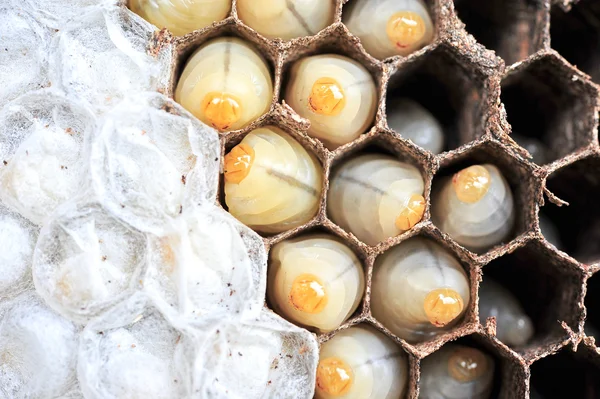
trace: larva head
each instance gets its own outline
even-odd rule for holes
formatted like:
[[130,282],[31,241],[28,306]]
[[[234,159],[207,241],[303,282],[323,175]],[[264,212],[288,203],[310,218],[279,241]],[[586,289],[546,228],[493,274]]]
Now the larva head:
[[464,302],[459,293],[449,288],[441,288],[430,291],[426,296],[424,302],[424,309],[430,323],[438,327],[443,327],[447,325],[457,318],[462,312],[464,308]]
[[458,347],[451,355],[448,360],[448,372],[451,377],[460,382],[465,383],[476,380],[485,374],[488,370],[490,366],[486,357],[482,352],[476,349],[468,347]]
[[289,295],[290,304],[297,310],[302,312],[314,314],[319,313],[324,309],[327,303],[328,299],[327,293],[325,287],[319,278],[312,274],[305,273],[298,276],[293,283]]
[[489,171],[484,166],[478,165],[473,165],[462,170],[454,175],[452,181],[455,192],[459,200],[463,202],[472,204],[477,202],[483,198],[487,192],[491,184],[491,177]]
[[388,20],[386,27],[386,32],[389,39],[396,47],[401,54],[409,52],[422,41],[426,34],[427,30],[427,26],[425,21],[418,13],[411,11],[401,11],[393,14]]
[[333,116],[339,114],[344,108],[346,100],[345,94],[342,87],[334,78],[327,77],[323,77],[316,80],[313,85],[309,96],[308,103],[309,109],[318,114],[329,116]]
[[332,396],[341,396],[346,394],[351,389],[354,377],[352,370],[348,364],[339,358],[333,357],[321,359],[317,367],[316,383],[318,389]]
[[201,109],[207,122],[217,129],[221,131],[227,130],[240,119],[242,111],[241,101],[235,96],[231,94],[223,92],[211,92],[206,94],[201,104]]
[[241,143],[232,148],[232,149],[225,157],[224,174],[225,180],[229,183],[237,184],[244,180],[249,173],[254,161],[255,155],[254,149],[249,145],[245,143]]
[[425,209],[425,200],[423,196],[418,194],[412,195],[407,203],[396,219],[395,224],[398,229],[404,231],[411,229],[415,225],[422,219]]

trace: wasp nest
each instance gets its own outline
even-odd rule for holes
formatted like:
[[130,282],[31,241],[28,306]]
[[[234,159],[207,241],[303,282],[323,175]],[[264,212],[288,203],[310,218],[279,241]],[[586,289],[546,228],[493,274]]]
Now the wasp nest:
[[593,1],[363,0],[252,1],[240,0],[6,0],[0,7],[0,333],[0,396],[8,398],[455,398],[598,397],[600,314],[596,271],[600,269],[600,214],[594,201],[600,193],[597,118],[600,7]]

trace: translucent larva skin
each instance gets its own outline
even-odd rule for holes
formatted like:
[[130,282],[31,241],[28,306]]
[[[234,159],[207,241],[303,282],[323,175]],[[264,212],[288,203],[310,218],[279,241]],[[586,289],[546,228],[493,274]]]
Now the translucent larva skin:
[[425,207],[423,178],[418,169],[409,164],[401,162],[389,156],[378,154],[369,154],[359,156],[343,163],[333,174],[330,180],[330,190],[327,206],[328,214],[334,222],[346,230],[351,232],[360,240],[370,245],[375,245],[379,242],[397,235],[410,228],[421,220]]
[[534,329],[532,321],[524,311],[521,305],[512,293],[494,281],[486,277],[480,285],[479,294],[479,314],[480,320],[483,324],[487,318],[492,316],[496,317],[496,335],[499,340],[510,346],[521,346],[526,344],[534,335]]
[[331,331],[340,326],[358,307],[364,291],[364,276],[361,264],[355,254],[346,246],[331,236],[320,234],[314,234],[280,242],[272,248],[268,276],[268,288],[267,293],[271,304],[276,312],[294,322],[306,326],[314,327],[323,332]]
[[421,364],[420,399],[484,399],[489,398],[493,387],[494,361],[490,356],[477,349],[455,344],[446,344],[443,348],[424,358]]
[[433,194],[432,209],[433,222],[444,232],[448,234],[458,243],[475,252],[481,252],[503,241],[510,233],[513,227],[515,217],[513,196],[509,185],[496,166],[489,164],[471,166],[455,174],[452,179],[447,179],[440,184],[440,190]]
[[402,98],[391,102],[387,107],[387,122],[389,127],[400,134],[403,137],[411,141],[422,148],[435,154],[442,153],[444,146],[444,135],[442,126],[436,118],[426,109],[418,103],[412,100]]
[[419,0],[357,0],[346,10],[343,20],[350,32],[359,37],[364,48],[373,56],[380,59],[398,55],[405,56],[427,45],[434,39],[434,27],[427,7],[423,1]]
[[188,60],[176,88],[175,100],[203,122],[221,131],[228,131],[242,128],[268,111],[273,97],[273,86],[271,74],[265,61],[255,49],[240,39],[231,37],[213,39],[201,47]]
[[334,149],[355,139],[367,130],[374,120],[377,104],[377,95],[375,82],[369,72],[359,63],[347,57],[334,54],[323,54],[304,58],[295,63],[291,70],[290,81],[286,88],[285,101],[301,116],[310,120],[311,124],[308,134],[318,138],[330,149]]
[[377,259],[373,273],[371,304],[373,316],[395,334],[409,342],[421,342],[443,333],[456,324],[467,308],[470,300],[469,279],[459,263],[451,254],[434,242],[423,238],[412,238],[391,249]]
[[253,130],[235,147],[225,156],[225,200],[231,214],[243,223],[260,233],[278,233],[305,223],[315,216],[318,210],[322,188],[322,168],[318,161],[301,146],[298,142],[278,128],[270,126]]
[[317,385],[315,395],[316,399],[399,399],[403,397],[406,387],[408,375],[406,355],[401,348],[383,334],[367,326],[359,325],[339,332],[331,339],[323,344],[320,351],[320,361],[317,367]]
[[523,136],[516,134],[512,134],[511,136],[518,144],[524,148],[529,152],[531,156],[531,160],[538,165],[542,165],[546,164],[549,160],[549,149],[540,141],[534,138]]
[[131,10],[149,22],[161,28],[168,28],[175,36],[182,36],[193,31],[206,27],[214,22],[219,21],[227,17],[231,8],[231,0],[129,0],[129,6]]
[[238,16],[243,22],[267,38],[280,38],[284,40],[313,35],[323,29],[333,20],[334,2],[330,0],[238,0],[237,5]]

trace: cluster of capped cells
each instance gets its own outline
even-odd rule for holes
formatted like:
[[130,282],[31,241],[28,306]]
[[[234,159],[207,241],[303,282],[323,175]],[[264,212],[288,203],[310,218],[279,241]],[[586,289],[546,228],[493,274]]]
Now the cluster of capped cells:
[[[558,206],[589,204],[573,195],[572,169],[599,158],[595,83],[549,47],[550,3],[532,7],[515,0],[513,12],[467,0],[152,0],[61,2],[61,11],[49,0],[30,3],[11,0],[0,11],[11,60],[21,56],[27,69],[18,80],[18,69],[0,53],[0,157],[0,398],[344,398],[348,399],[553,397],[546,379],[558,378],[555,352],[598,374],[600,367],[592,326],[584,323],[585,282],[596,272],[600,251],[568,223],[589,228],[591,237],[599,237],[600,215],[579,210],[562,213]],[[578,100],[569,112],[552,108],[543,96],[556,96],[561,87]],[[552,117],[559,128],[523,123],[528,111],[533,118]],[[571,389],[600,394],[599,384]],[[568,10],[555,5],[551,12],[562,17]],[[507,36],[524,51],[510,51]],[[488,21],[496,39],[481,29]],[[536,98],[537,107],[521,98]]]

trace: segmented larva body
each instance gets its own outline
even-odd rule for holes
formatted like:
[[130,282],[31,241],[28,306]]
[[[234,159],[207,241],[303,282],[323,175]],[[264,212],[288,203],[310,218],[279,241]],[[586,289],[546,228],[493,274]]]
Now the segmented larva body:
[[423,238],[412,238],[391,249],[377,259],[373,273],[371,304],[373,316],[395,334],[409,342],[420,342],[445,332],[456,323],[466,310],[470,300],[469,279],[459,263],[451,254],[434,242]]
[[478,349],[456,344],[446,344],[444,347],[428,356],[421,362],[421,377],[419,398],[424,399],[454,398],[467,399],[484,399],[489,398],[493,385],[493,379],[495,366],[493,358]]
[[424,186],[422,175],[416,167],[382,154],[365,154],[357,157],[343,163],[332,175],[327,207],[328,213],[332,220],[341,227],[351,232],[362,241],[370,245],[374,245],[381,241],[399,234],[411,228],[420,221],[425,211]]
[[496,319],[496,335],[499,340],[510,346],[521,346],[527,343],[534,335],[534,327],[532,321],[524,311],[521,305],[511,292],[506,289],[499,284],[485,277],[480,285],[479,292],[479,314],[480,320],[483,324],[487,318],[494,316]]
[[267,293],[271,304],[276,312],[294,322],[306,326],[315,327],[322,332],[331,331],[340,326],[357,308],[361,300],[365,286],[362,266],[355,254],[346,246],[331,236],[322,234],[314,234],[280,242],[272,248],[268,276],[268,288]]
[[436,118],[426,109],[418,103],[412,100],[404,98],[391,101],[387,106],[387,122],[389,127],[400,134],[403,137],[411,141],[422,148],[435,154],[442,153],[444,146],[444,135],[442,126]]
[[182,36],[190,32],[206,27],[212,23],[226,18],[231,8],[231,0],[129,0],[129,6],[131,10],[149,22],[161,28],[167,28],[175,35]]
[[321,140],[328,148],[333,149],[350,142],[366,131],[373,121],[375,116],[377,104],[377,97],[376,85],[372,77],[365,67],[350,58],[334,54],[326,54],[303,58],[295,63],[291,69],[290,80],[285,93],[285,101],[301,116],[310,120],[311,124],[308,134]]
[[225,37],[212,40],[200,47],[189,59],[180,78],[174,99],[203,122],[221,131],[228,131],[242,128],[268,111],[273,97],[273,84],[269,68],[262,56],[252,47],[241,39],[230,37]]
[[406,387],[408,375],[407,358],[401,348],[384,335],[370,327],[361,325],[348,328],[339,332],[331,339],[323,344],[320,351],[320,359],[317,369],[316,388],[315,397],[319,399],[341,398],[346,399],[398,399],[403,397]]
[[455,241],[469,249],[477,252],[485,250],[503,241],[510,233],[513,227],[515,217],[513,195],[507,182],[497,167],[490,164],[470,166],[455,174],[452,179],[446,179],[440,186],[440,190],[434,194],[432,204],[432,216],[435,224],[444,232],[450,235]]
[[426,4],[421,0],[356,0],[344,15],[344,23],[353,34],[359,37],[364,48],[375,57],[381,59],[397,55],[405,56],[427,45],[434,39],[434,27]]
[[225,156],[224,179],[225,200],[231,214],[243,223],[257,231],[264,233],[278,233],[298,226],[310,220],[317,213],[322,189],[322,168],[318,161],[301,146],[298,142],[278,128],[270,126],[253,130]]
[[334,1],[330,0],[238,0],[237,5],[238,16],[243,22],[267,38],[280,38],[286,40],[315,34],[327,26],[333,20],[334,6]]

